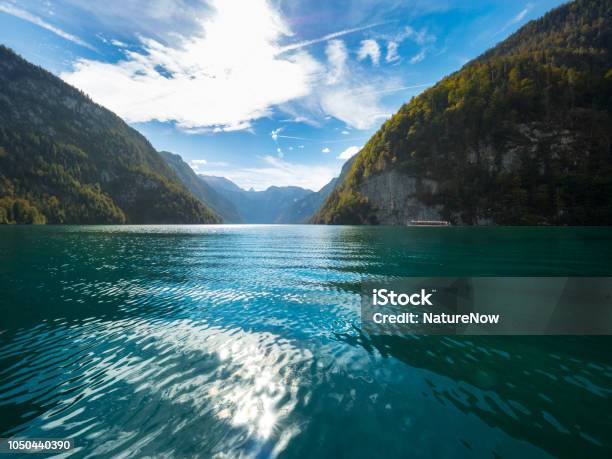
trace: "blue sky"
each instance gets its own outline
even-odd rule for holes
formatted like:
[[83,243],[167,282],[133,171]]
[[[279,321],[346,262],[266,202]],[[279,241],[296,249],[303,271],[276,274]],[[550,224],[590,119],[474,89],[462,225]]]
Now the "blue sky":
[[0,0],[0,42],[79,88],[142,132],[158,150],[168,150],[179,154],[199,173],[226,176],[245,188],[264,189],[271,185],[297,185],[316,190],[336,176],[345,160],[358,151],[381,124],[405,102],[519,28],[562,2],[555,0],[526,1],[484,0],[414,0],[410,1],[340,0],[106,0],[18,1]]

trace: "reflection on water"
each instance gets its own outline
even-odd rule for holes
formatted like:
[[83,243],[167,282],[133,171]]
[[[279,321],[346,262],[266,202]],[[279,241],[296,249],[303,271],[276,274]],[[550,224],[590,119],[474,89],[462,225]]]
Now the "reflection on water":
[[612,275],[612,230],[592,228],[376,228],[293,226],[146,226],[138,227],[84,227],[0,228],[0,436],[75,438],[77,457],[133,456],[304,457],[610,457],[612,453],[612,340],[606,337],[373,337],[361,332],[358,315],[360,280],[365,276],[383,278],[412,275]]

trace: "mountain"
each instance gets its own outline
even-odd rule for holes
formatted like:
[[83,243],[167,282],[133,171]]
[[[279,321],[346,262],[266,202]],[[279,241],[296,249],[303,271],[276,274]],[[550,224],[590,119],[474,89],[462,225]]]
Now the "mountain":
[[334,178],[327,184],[317,192],[310,193],[295,202],[281,211],[279,215],[276,219],[276,223],[307,223],[310,219],[323,203],[335,186],[337,178]]
[[241,188],[233,182],[227,178],[223,177],[205,175],[201,175],[199,177],[215,189],[221,192],[234,192],[241,193],[246,191]]
[[0,46],[0,223],[210,223],[218,221],[218,217],[187,190],[175,174],[145,138],[110,111],[94,103],[84,94],[50,73],[29,63],[4,46]]
[[579,0],[555,9],[537,21],[531,21],[507,39],[408,102],[377,131],[356,157],[349,172],[337,185],[311,221],[320,223],[349,224],[404,224],[417,219],[449,220],[456,224],[515,224],[612,225],[612,2],[608,0]]
[[[201,175],[200,178],[209,185],[220,195],[232,203],[245,223],[303,223],[308,221],[320,204],[326,198],[326,193],[316,192],[293,186],[281,187],[272,186],[263,191],[244,190],[226,178],[221,177]],[[331,191],[331,185],[326,189]]]
[[[311,190],[307,190],[296,186],[290,186],[282,187],[272,186],[264,191],[248,191],[246,194],[248,205],[242,208],[247,220],[254,223],[282,223],[279,219],[282,214],[289,208],[303,198],[313,193]],[[283,223],[295,223],[287,221]]]
[[[188,190],[204,204],[209,206],[215,213],[221,217],[224,223],[243,223],[243,219],[239,214],[233,203],[214,190],[213,187],[196,175],[189,165],[183,161],[180,155],[165,151],[161,151],[160,155],[172,169]],[[231,181],[232,185],[236,186]]]

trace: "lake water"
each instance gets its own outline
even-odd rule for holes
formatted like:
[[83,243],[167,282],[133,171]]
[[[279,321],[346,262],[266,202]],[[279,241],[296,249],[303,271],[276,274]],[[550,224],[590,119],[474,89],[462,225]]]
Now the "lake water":
[[612,276],[612,228],[418,228],[294,226],[52,226],[48,227],[0,227],[0,437],[75,438],[74,456],[251,457],[383,458],[475,457],[500,458],[579,457],[612,457],[612,339],[608,337],[372,337],[360,332],[359,297],[361,279],[440,275],[453,276]]

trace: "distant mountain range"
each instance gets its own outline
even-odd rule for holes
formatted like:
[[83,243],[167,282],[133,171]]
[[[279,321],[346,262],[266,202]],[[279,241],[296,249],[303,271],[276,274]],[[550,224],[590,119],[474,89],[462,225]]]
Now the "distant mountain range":
[[158,153],[145,138],[110,111],[94,103],[82,93],[45,70],[29,63],[4,46],[0,46],[0,223],[214,223],[220,221],[219,217],[201,200],[192,195]]
[[[238,187],[232,182],[227,179],[218,177],[213,177],[202,175],[201,179],[209,185],[218,193],[233,204],[245,223],[298,223],[293,221],[280,221],[281,215],[303,198],[314,192],[298,187],[280,187],[272,186],[264,191],[245,190]],[[317,208],[313,208],[310,214],[312,216]]]
[[280,224],[297,223],[307,223],[331,191],[335,183],[335,179],[317,192],[294,186],[282,187],[272,186],[263,191],[244,190],[227,178],[203,175],[197,175],[179,155],[168,152],[161,152],[162,156],[178,176],[183,183],[196,197],[209,206],[221,217],[224,223],[276,223]]
[[318,191],[316,192],[310,192],[290,205],[280,210],[280,213],[276,219],[276,223],[307,223],[321,206],[336,184],[337,178],[334,178]]
[[540,19],[530,22],[504,41],[407,103],[380,128],[362,149],[312,220],[316,223],[351,224],[406,224],[413,220],[448,220],[456,224],[612,225],[612,2],[608,0],[578,0],[553,10]]
[[272,186],[263,191],[244,190],[226,178],[202,175],[201,179],[209,185],[218,193],[233,204],[245,223],[307,223],[324,199],[315,199],[319,194],[303,188],[292,186],[282,187]]

